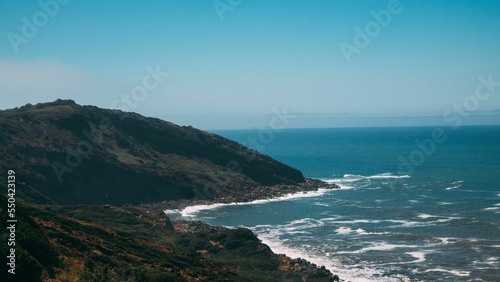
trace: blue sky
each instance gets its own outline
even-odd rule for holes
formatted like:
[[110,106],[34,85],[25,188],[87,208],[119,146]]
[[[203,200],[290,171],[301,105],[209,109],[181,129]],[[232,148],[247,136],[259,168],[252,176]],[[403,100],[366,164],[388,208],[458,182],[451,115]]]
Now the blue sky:
[[[63,98],[73,99],[79,103],[111,108],[142,84],[150,69],[157,69],[170,74],[129,107],[131,111],[205,129],[252,128],[266,126],[273,117],[273,109],[286,110],[292,118],[288,127],[378,126],[447,124],[442,115],[450,109],[472,101],[481,76],[500,82],[500,2],[496,1],[380,1],[262,1],[258,0],[150,1],[85,1],[71,0],[61,5],[56,0],[28,1],[2,0],[0,5],[0,88],[2,109]],[[500,124],[500,87],[495,87],[488,97],[469,107],[464,123],[477,124]],[[366,34],[366,26],[374,28],[366,46],[356,47],[357,28]],[[341,48],[342,43],[358,48],[358,52],[346,58]],[[383,25],[376,21],[373,12],[391,16]],[[26,20],[38,30],[23,36]],[[44,10],[40,2],[48,4],[52,14]],[[459,114],[454,110],[449,116]]]

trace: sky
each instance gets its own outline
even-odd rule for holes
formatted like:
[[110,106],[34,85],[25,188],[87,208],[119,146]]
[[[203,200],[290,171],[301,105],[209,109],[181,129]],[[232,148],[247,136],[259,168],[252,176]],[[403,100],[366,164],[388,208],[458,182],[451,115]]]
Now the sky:
[[268,127],[276,117],[286,116],[286,127],[404,126],[409,125],[452,125],[460,118],[464,124],[500,124],[500,1],[400,1],[323,0],[313,1],[215,0],[109,1],[49,0],[32,1],[2,0],[0,4],[0,109],[61,99],[72,99],[80,104],[125,110],[207,130]]

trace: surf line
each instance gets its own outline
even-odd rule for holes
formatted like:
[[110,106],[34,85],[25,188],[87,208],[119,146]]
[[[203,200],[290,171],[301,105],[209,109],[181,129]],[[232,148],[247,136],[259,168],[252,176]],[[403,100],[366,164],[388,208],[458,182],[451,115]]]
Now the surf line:
[[216,203],[189,206],[184,208],[180,213],[183,217],[194,217],[194,214],[200,211],[205,210],[215,209],[227,206],[241,206],[248,205],[263,204],[273,202],[283,201],[301,198],[315,197],[320,196],[326,193],[335,189],[320,188],[315,191],[299,192],[287,194],[277,197],[265,199],[260,199],[247,202]]

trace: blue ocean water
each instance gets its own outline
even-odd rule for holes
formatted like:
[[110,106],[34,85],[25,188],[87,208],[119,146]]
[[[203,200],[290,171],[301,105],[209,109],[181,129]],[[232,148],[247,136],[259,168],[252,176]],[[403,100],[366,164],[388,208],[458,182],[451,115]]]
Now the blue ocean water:
[[[221,131],[215,133],[247,145],[250,137],[257,141],[256,149],[302,171],[306,177],[315,178],[340,185],[342,189],[292,196],[277,200],[239,204],[219,205],[215,207],[194,207],[184,211],[183,216],[216,225],[248,227],[276,252],[285,253],[293,257],[303,257],[328,268],[346,281],[500,281],[500,126],[454,128],[449,127],[375,128],[301,129],[290,129],[265,135],[257,130]],[[437,129],[442,139],[438,142],[431,138]]]

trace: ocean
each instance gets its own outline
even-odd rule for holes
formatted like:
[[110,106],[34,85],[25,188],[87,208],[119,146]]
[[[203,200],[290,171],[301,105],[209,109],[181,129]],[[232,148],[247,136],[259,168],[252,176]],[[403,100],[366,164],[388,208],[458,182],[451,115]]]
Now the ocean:
[[243,226],[250,229],[275,252],[307,259],[319,265],[324,265],[345,281],[500,281],[500,126],[448,127],[289,129],[278,132],[257,130],[216,131],[215,133],[244,144],[253,138],[257,150],[302,171],[304,176],[338,184],[342,188],[288,196],[280,199],[256,201],[251,203],[190,207],[181,212],[181,217],[229,227]]

